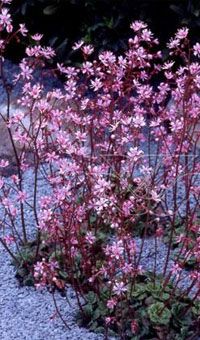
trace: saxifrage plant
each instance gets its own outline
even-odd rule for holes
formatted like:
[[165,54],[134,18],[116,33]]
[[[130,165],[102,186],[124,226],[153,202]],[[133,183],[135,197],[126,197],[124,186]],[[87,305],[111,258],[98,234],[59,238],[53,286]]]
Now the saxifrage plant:
[[[18,171],[7,180],[1,176],[1,234],[0,241],[21,269],[28,269],[34,278],[36,287],[48,287],[62,289],[69,283],[73,286],[82,317],[93,329],[104,326],[106,339],[111,329],[122,338],[145,339],[153,336],[163,340],[169,330],[175,339],[186,339],[190,336],[197,337],[199,332],[199,235],[194,242],[193,248],[188,250],[186,241],[179,237],[178,242],[182,242],[174,261],[171,262],[177,218],[184,218],[184,239],[194,229],[198,236],[200,228],[197,217],[199,208],[199,126],[200,104],[199,93],[200,65],[198,59],[200,55],[200,44],[190,46],[187,28],[179,29],[168,45],[171,59],[163,64],[157,41],[145,23],[138,21],[132,23],[133,37],[129,39],[129,48],[124,55],[117,57],[110,51],[101,52],[97,60],[92,60],[93,47],[81,41],[74,45],[73,49],[82,51],[84,60],[81,67],[68,67],[58,64],[53,73],[59,72],[65,79],[63,89],[56,89],[46,92],[42,82],[36,80],[35,71],[45,77],[45,61],[55,56],[52,49],[41,45],[42,34],[31,35],[34,44],[26,48],[26,56],[19,65],[19,73],[15,75],[12,84],[7,83],[4,67],[4,52],[10,41],[28,33],[23,24],[14,33],[8,7],[10,0],[1,0],[0,19],[1,40],[0,49],[0,61],[1,79],[7,95],[7,112],[1,115],[9,134]],[[152,272],[143,260],[146,239],[150,225],[154,228],[153,239],[155,248]],[[160,260],[158,251],[166,224],[169,231],[169,239],[163,265],[159,266]],[[187,287],[182,285],[185,279],[184,262],[191,256],[197,257],[197,266],[190,272]],[[30,242],[27,211],[32,214],[37,232],[36,240]],[[30,166],[33,174],[33,190],[28,192],[25,185],[26,171]],[[22,84],[21,97],[14,98],[13,86]],[[39,177],[46,183],[47,193],[41,197]],[[142,221],[143,229],[140,242],[135,236]],[[2,158],[0,166],[7,167],[10,163]],[[32,156],[28,163],[28,153]],[[186,316],[186,324],[181,321]],[[142,319],[146,323],[143,330]]]

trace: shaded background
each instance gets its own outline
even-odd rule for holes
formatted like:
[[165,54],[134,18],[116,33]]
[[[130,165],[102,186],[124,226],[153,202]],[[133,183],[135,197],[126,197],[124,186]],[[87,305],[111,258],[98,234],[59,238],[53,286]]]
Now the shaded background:
[[[160,40],[161,44],[161,48],[165,51],[165,44],[178,28],[184,25],[190,27],[190,36],[193,41],[200,41],[200,0],[85,0],[14,0],[12,6],[12,10],[15,24],[25,22],[31,33],[41,32],[44,33],[43,43],[51,46],[56,49],[57,55],[57,61],[67,64],[73,63],[78,61],[78,56],[70,50],[73,43],[82,38],[88,43],[92,43],[95,46],[97,54],[100,50],[108,49],[120,53],[127,48],[127,39],[131,36],[130,25],[131,21],[140,19],[147,22],[150,28]],[[8,52],[8,56],[16,61],[21,57],[24,48],[23,43],[17,47],[13,45]]]

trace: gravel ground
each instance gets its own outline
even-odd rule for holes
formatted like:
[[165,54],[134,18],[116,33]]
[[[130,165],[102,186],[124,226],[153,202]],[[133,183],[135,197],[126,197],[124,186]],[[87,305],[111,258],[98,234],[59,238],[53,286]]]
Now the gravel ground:
[[41,292],[37,291],[33,288],[29,287],[20,287],[14,275],[14,268],[10,264],[10,259],[4,249],[0,245],[0,316],[0,340],[65,340],[69,339],[74,340],[99,340],[104,338],[102,336],[94,334],[83,328],[78,327],[75,322],[75,313],[77,309],[73,291],[69,287],[68,296],[71,305],[70,307],[65,298],[60,296],[60,294],[56,294],[56,300],[64,319],[65,319],[71,330],[66,329],[59,317],[54,317],[56,312],[52,296],[49,292],[45,291]]
[[[143,250],[140,263],[144,270],[153,271],[155,267],[156,269],[156,273],[158,274],[162,274],[164,269],[167,254],[168,250],[167,246],[161,241],[158,240],[157,245],[157,250],[155,253],[155,239],[152,237],[144,240],[144,243]],[[185,290],[191,283],[191,281],[189,277],[189,271],[183,270],[181,273],[180,281],[178,285],[179,289]],[[172,250],[170,256],[170,258],[167,268],[167,272],[169,272],[172,267],[174,263],[173,258],[172,260],[173,254]],[[142,240],[140,238],[136,238],[136,244],[139,251],[140,249]],[[195,292],[195,288],[193,288],[191,292],[191,297],[194,292]],[[156,267],[155,264],[155,255],[156,257]],[[172,276],[171,279],[173,279]]]

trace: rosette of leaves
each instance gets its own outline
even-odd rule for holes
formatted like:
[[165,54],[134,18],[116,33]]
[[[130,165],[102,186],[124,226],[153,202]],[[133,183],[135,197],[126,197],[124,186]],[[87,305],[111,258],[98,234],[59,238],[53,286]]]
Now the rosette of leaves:
[[148,314],[151,321],[153,323],[156,325],[169,325],[171,317],[171,313],[169,309],[167,308],[163,302],[155,302],[157,303],[153,303],[148,309]]
[[[134,285],[130,285],[127,294],[123,295],[113,310],[109,310],[107,306],[107,300],[115,296],[110,296],[110,291],[105,285],[98,294],[93,291],[89,291],[85,296],[85,302],[83,305],[83,313],[79,313],[78,317],[78,321],[80,325],[89,327],[91,331],[104,332],[105,320],[107,316],[115,318],[116,322],[110,324],[107,330],[108,334],[128,339],[152,339],[152,338],[169,340],[174,339],[180,339],[185,340],[198,333],[198,320],[200,313],[200,306],[199,302],[193,302],[189,297],[183,298],[180,290],[173,291],[173,286],[170,282],[163,290],[163,281],[161,277],[157,277],[155,281],[152,280],[153,277],[151,273],[147,273],[138,277]],[[131,321],[134,320],[138,323],[138,331],[134,335],[131,330]]]
[[[78,317],[78,321],[80,325],[89,327],[90,331],[105,332],[105,317],[115,318],[116,322],[109,324],[106,331],[108,335],[113,335],[123,339],[167,339],[165,340],[178,339],[185,340],[198,334],[199,328],[200,306],[199,302],[194,302],[188,297],[182,297],[180,289],[174,290],[172,283],[169,283],[163,290],[163,282],[162,277],[157,277],[154,281],[151,273],[147,273],[139,276],[134,284],[130,284],[127,294],[122,295],[117,304],[112,310],[108,309],[107,304],[107,300],[114,297],[106,286],[103,286],[99,293],[90,290],[85,296],[85,302],[83,305],[83,313],[79,313]],[[132,320],[136,321],[138,325],[138,329],[134,335],[131,328]]]
[[30,286],[34,285],[34,279],[33,275],[34,269],[34,264],[38,261],[42,260],[42,258],[47,258],[50,256],[48,255],[52,253],[52,247],[51,245],[47,246],[42,243],[39,246],[39,248],[36,240],[34,240],[21,247],[20,251],[15,255],[17,260],[12,262],[13,264],[16,268],[16,277],[21,285],[23,286],[25,285]]

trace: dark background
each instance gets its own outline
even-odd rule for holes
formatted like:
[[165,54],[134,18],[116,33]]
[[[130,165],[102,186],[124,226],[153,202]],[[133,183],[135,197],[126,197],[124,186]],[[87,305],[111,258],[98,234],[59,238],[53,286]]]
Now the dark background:
[[[134,20],[142,20],[148,23],[150,28],[161,43],[161,47],[165,52],[165,46],[169,39],[179,27],[186,26],[190,27],[190,35],[192,42],[200,40],[200,0],[105,0],[14,0],[11,6],[15,24],[26,23],[31,33],[41,32],[44,33],[43,43],[51,46],[55,48],[57,53],[57,61],[63,62],[67,64],[79,61],[77,54],[71,52],[71,48],[72,44],[82,38],[87,42],[94,45],[97,53],[101,50],[108,49],[120,53],[127,48],[127,39],[131,36],[130,23]],[[17,49],[13,45],[8,54],[13,57],[12,58],[16,60],[21,57],[24,47],[22,43]]]

